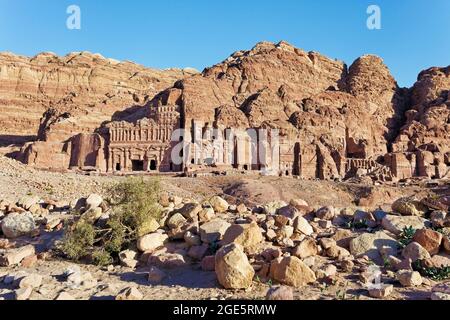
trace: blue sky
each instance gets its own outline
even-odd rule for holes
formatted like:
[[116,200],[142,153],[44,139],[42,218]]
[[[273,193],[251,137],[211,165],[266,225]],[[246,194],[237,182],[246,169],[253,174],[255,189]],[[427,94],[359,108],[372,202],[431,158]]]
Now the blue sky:
[[[317,51],[350,64],[359,56],[369,53],[381,56],[401,86],[412,86],[420,71],[429,67],[450,65],[450,0],[444,0],[276,0],[170,0],[116,0],[112,1],[98,0],[0,0],[0,50],[31,56],[43,51],[51,51],[64,56],[67,52],[87,50],[120,60],[131,60],[150,67],[162,68],[175,67],[195,67],[199,70],[223,60],[234,51],[251,48],[255,43],[264,40],[276,42],[285,40],[300,48]],[[366,27],[367,7],[372,4],[380,5],[382,15],[382,30],[371,30]],[[81,9],[81,30],[66,29],[67,7],[72,4],[78,5]]]

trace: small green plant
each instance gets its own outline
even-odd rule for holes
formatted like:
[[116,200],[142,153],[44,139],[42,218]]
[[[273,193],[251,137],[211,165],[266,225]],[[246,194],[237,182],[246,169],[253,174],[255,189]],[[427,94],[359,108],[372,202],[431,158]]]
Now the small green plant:
[[398,241],[401,247],[401,248],[405,248],[407,245],[411,243],[415,233],[416,233],[416,229],[415,229],[411,226],[407,227],[405,227],[399,236],[399,240]]
[[112,264],[117,257],[119,252],[128,247],[140,237],[154,230],[154,226],[161,217],[161,213],[158,204],[160,186],[158,180],[146,180],[142,178],[130,178],[109,188],[108,193],[108,201],[111,207],[112,212],[106,226],[93,225],[83,219],[77,221],[67,228],[65,236],[60,248],[64,255],[73,260],[77,261],[88,256],[94,264],[105,266],[104,265]]
[[414,271],[415,270],[420,272],[422,276],[426,277],[435,281],[441,281],[445,280],[450,279],[450,266],[433,267],[429,267],[423,266],[421,262],[417,260],[417,262],[413,264]]
[[368,226],[368,222],[365,220],[360,220],[356,221],[350,221],[345,224],[345,227],[349,229],[359,230],[360,229],[366,229],[370,226]]
[[217,241],[215,241],[209,244],[209,250],[210,250],[212,254],[214,254],[218,251],[219,247],[219,242]]
[[384,267],[387,268],[391,268],[391,266],[392,266],[390,261],[388,260],[390,259],[384,258],[383,257]]

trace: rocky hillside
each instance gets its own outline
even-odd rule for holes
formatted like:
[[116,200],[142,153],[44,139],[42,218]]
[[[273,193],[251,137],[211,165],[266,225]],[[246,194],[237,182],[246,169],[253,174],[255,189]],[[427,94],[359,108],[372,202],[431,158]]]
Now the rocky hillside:
[[149,69],[131,62],[121,62],[86,52],[79,52],[60,57],[52,53],[43,53],[31,58],[0,52],[0,144],[5,145],[10,143],[21,142],[39,134],[41,138],[46,139],[46,126],[53,124],[55,139],[65,139],[76,133],[90,131],[100,126],[103,121],[109,120],[116,113],[152,98],[155,94],[172,85],[175,81],[196,72],[189,69],[183,70],[173,69],[162,71]]
[[[400,88],[381,58],[368,55],[357,59],[349,68],[342,62],[333,60],[314,52],[306,52],[283,42],[276,44],[263,42],[258,44],[251,50],[237,52],[221,63],[207,69],[201,74],[177,82],[174,87],[164,91],[152,102],[156,105],[179,104],[184,112],[186,127],[191,127],[193,119],[228,127],[274,127],[283,129],[283,134],[293,141],[301,141],[303,159],[322,158],[324,178],[338,176],[339,166],[335,155],[346,155],[350,157],[378,157],[387,153],[403,122],[404,115],[408,102],[408,90]],[[316,164],[315,160],[311,160],[311,168],[305,170],[315,172]]]
[[[148,108],[164,105],[179,105],[182,111],[183,126],[189,128],[194,120],[210,124],[236,128],[269,127],[282,129],[281,135],[293,143],[301,143],[302,177],[326,179],[343,176],[342,158],[361,158],[388,162],[386,154],[391,151],[409,153],[406,160],[396,159],[401,168],[411,166],[418,169],[412,173],[407,169],[409,175],[444,177],[450,163],[449,122],[450,114],[449,91],[450,85],[449,68],[432,68],[422,72],[413,88],[400,88],[381,58],[370,55],[361,56],[349,66],[314,52],[306,52],[283,41],[277,44],[262,41],[249,51],[238,51],[225,60],[199,73],[188,70],[153,71],[129,62],[118,62],[85,52],[74,54],[61,58],[47,53],[29,59],[6,54],[0,55],[0,100],[2,111],[0,118],[1,128],[0,137],[9,142],[33,134],[43,141],[33,148],[42,154],[54,149],[61,153],[61,143],[75,134],[94,131],[107,121],[139,119],[148,115]],[[415,153],[420,150],[419,158],[415,164]]]

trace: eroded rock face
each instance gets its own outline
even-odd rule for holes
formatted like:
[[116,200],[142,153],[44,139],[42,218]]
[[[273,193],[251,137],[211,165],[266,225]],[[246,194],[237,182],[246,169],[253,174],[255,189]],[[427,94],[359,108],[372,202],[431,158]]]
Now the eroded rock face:
[[450,67],[442,68],[434,67],[423,71],[419,75],[418,79],[411,91],[411,106],[406,113],[406,123],[402,128],[393,146],[394,151],[406,152],[413,163],[416,175],[441,178],[449,176],[448,166],[450,165],[449,160],[450,145],[448,137],[450,133],[450,96],[448,90],[450,86]]
[[[262,42],[250,50],[237,52],[224,61],[204,70],[201,74],[181,70],[153,71],[128,62],[118,62],[85,52],[60,57],[47,53],[30,59],[7,54],[0,55],[0,93],[5,110],[0,117],[0,122],[9,136],[17,134],[21,140],[26,135],[37,136],[40,141],[24,147],[20,154],[22,160],[37,167],[53,169],[96,168],[105,172],[108,150],[108,129],[102,126],[103,122],[122,120],[133,123],[147,117],[150,109],[171,106],[182,115],[179,126],[190,129],[196,126],[246,129],[251,128],[265,128],[280,129],[283,174],[298,175],[307,178],[333,179],[368,175],[376,180],[389,180],[414,176],[443,177],[450,175],[450,144],[447,138],[450,131],[449,68],[432,68],[421,73],[417,82],[411,90],[400,89],[381,58],[369,55],[357,59],[349,68],[342,62],[333,60],[314,52],[306,52],[283,42],[277,44]],[[11,112],[17,109],[32,108],[22,119]],[[34,119],[44,113],[39,126]]]
[[[48,144],[34,146],[32,151],[43,155],[51,151],[56,154],[63,152],[62,142],[80,133],[92,133],[105,121],[122,117],[138,109],[160,91],[170,86],[177,80],[196,72],[189,70],[181,70],[173,69],[162,71],[150,69],[128,61],[120,62],[87,52],[75,52],[62,57],[49,53],[43,53],[31,58],[0,52],[0,134],[3,138],[0,142],[5,145],[9,144],[29,142],[38,138]],[[59,159],[48,159],[47,167],[51,168],[57,165]],[[37,160],[37,166],[46,168],[39,160]],[[34,158],[26,159],[32,165]]]

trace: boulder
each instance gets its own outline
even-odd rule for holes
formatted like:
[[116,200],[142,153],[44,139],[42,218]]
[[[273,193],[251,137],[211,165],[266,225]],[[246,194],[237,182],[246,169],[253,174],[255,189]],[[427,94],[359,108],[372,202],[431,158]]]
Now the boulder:
[[274,280],[282,284],[291,286],[296,287],[301,287],[316,281],[316,277],[314,272],[304,263],[298,258],[293,256],[289,256],[291,257],[278,258],[272,261],[270,268],[270,277]]
[[221,219],[215,219],[201,225],[200,228],[200,236],[202,241],[206,243],[213,243],[218,241],[222,239],[224,235],[227,230],[231,225],[231,224]]
[[31,213],[12,213],[4,217],[1,223],[1,227],[4,235],[8,238],[12,239],[32,234],[36,227],[35,221]]
[[307,238],[300,243],[300,244],[295,247],[292,253],[292,255],[293,255],[301,259],[304,259],[308,257],[315,256],[319,253],[319,248],[314,239],[312,238]]
[[37,288],[41,286],[43,278],[42,275],[36,274],[33,273],[26,276],[21,279],[18,284],[19,288],[27,288],[25,287]]
[[277,215],[284,217],[288,219],[296,219],[294,218],[300,215],[300,212],[296,207],[289,205],[287,206],[286,206],[279,208],[276,212]]
[[244,289],[249,287],[252,283],[255,272],[253,268],[250,264],[240,245],[235,243],[232,243],[223,247],[216,253],[215,260],[215,271],[219,282],[225,289]]
[[405,258],[411,259],[411,262],[415,262],[419,260],[426,260],[430,258],[431,258],[429,252],[418,243],[416,242],[412,242],[406,246],[403,250],[401,255]]
[[174,229],[183,225],[187,222],[186,218],[180,213],[177,213],[173,215],[166,221],[166,224],[169,228]]
[[168,240],[168,236],[166,234],[156,233],[152,233],[139,238],[137,242],[137,248],[141,251],[143,252],[150,251],[154,250],[164,245],[164,243]]
[[423,247],[432,255],[439,253],[440,246],[442,242],[443,237],[442,234],[436,231],[429,229],[421,229],[416,231],[412,240],[418,243]]
[[396,277],[399,282],[400,282],[402,286],[407,287],[413,287],[422,285],[423,280],[419,272],[415,271],[405,270],[401,270],[396,273]]
[[229,227],[226,231],[223,237],[222,243],[225,245],[229,244],[233,242],[238,244],[244,247],[252,247],[260,243],[264,240],[262,233],[257,223],[254,223],[247,224],[236,224]]
[[294,301],[293,290],[291,287],[285,286],[274,286],[276,287],[271,287],[268,291],[266,295],[266,300],[277,301]]
[[91,209],[99,207],[102,203],[103,202],[103,198],[100,195],[96,194],[90,194],[86,199],[86,207],[87,209]]
[[192,220],[190,221],[195,220],[198,218],[198,214],[202,211],[202,207],[200,204],[196,203],[187,203],[180,209],[178,211],[181,215],[187,219]]
[[405,227],[411,227],[416,230],[424,228],[430,223],[427,220],[421,217],[417,216],[404,216],[386,215],[382,220],[382,225],[384,229],[394,234],[399,235],[402,233]]
[[370,233],[365,233],[351,240],[350,245],[350,251],[352,255],[356,257],[367,256],[376,263],[381,264],[383,263],[383,261],[379,251],[382,247],[390,247],[394,250],[398,250],[398,245],[397,241],[384,232],[380,231],[372,234]]
[[26,210],[28,210],[33,206],[39,203],[41,197],[35,196],[26,195],[19,199],[19,200],[17,203],[18,206],[25,209]]
[[313,235],[314,231],[312,227],[306,219],[300,216],[299,216],[295,218],[294,223],[294,231],[299,232],[307,236]]
[[27,245],[22,247],[14,249],[10,249],[2,253],[0,253],[0,266],[6,266],[4,267],[21,264],[22,260],[24,259],[35,254],[35,247],[32,245]]
[[393,285],[387,284],[379,284],[377,285],[372,285],[369,289],[368,291],[370,296],[371,297],[379,299],[387,298],[390,294],[392,294],[394,288]]
[[409,216],[423,216],[427,210],[428,209],[417,200],[412,198],[405,197],[397,200],[392,204],[392,209],[393,211],[402,215]]

